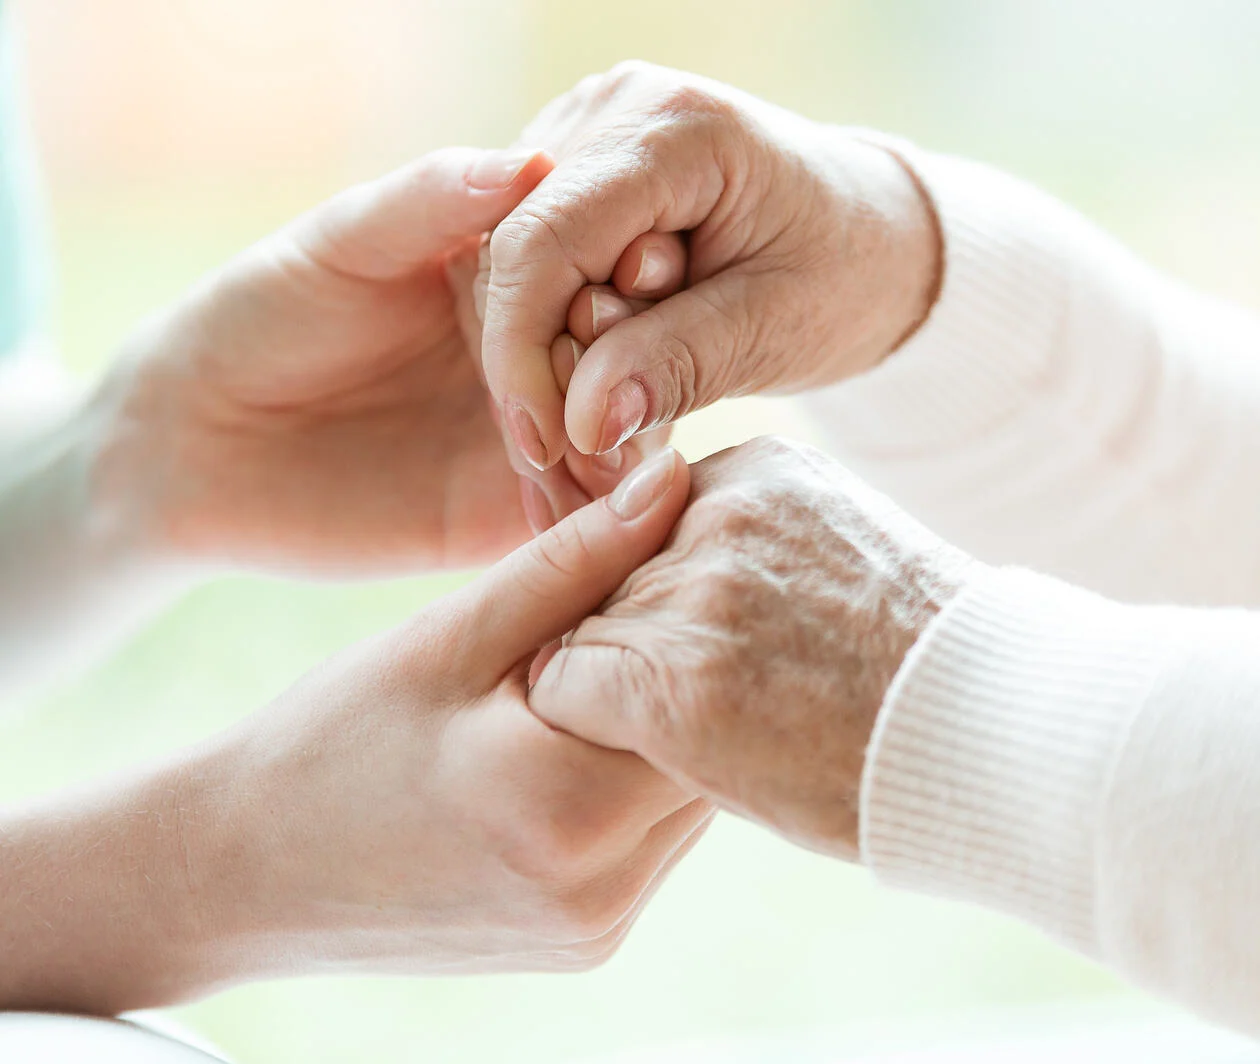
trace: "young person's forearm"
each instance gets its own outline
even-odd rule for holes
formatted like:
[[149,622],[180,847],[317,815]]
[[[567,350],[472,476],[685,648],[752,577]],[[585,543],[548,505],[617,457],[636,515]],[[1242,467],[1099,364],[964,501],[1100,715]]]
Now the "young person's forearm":
[[[132,631],[173,596],[190,578],[154,551],[135,501],[101,488],[101,457],[116,430],[114,406],[108,396],[97,394],[0,454],[0,657],[0,696],[9,695],[51,678],[62,677]],[[114,478],[126,480],[126,471],[114,470]]]
[[215,767],[217,754],[194,753],[159,767],[0,813],[0,1010],[52,1010],[108,1015],[139,1008],[168,1005],[200,996],[239,980],[263,952],[240,920],[244,908],[233,900],[254,895],[245,863],[251,859],[234,823],[226,776]]

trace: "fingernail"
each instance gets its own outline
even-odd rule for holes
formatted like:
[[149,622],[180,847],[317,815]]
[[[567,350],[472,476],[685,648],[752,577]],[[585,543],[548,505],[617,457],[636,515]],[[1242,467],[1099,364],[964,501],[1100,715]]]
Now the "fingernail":
[[533,151],[517,150],[491,153],[484,156],[468,171],[467,182],[471,188],[484,191],[502,190],[510,187],[520,173],[537,153]]
[[600,443],[597,449],[597,454],[605,454],[617,448],[639,430],[647,414],[648,400],[644,386],[636,379],[627,379],[616,386],[610,395],[606,409]]
[[528,462],[541,472],[549,467],[548,454],[534,420],[525,408],[518,402],[508,402],[505,411],[505,417],[512,439]]
[[665,494],[672,482],[676,467],[674,449],[666,447],[642,465],[621,483],[609,498],[609,507],[623,520],[630,521],[642,516]]
[[659,249],[649,247],[644,250],[640,262],[639,268],[633,286],[636,291],[648,292],[653,291],[663,283],[669,268],[669,261],[666,255]]
[[522,504],[528,524],[535,535],[541,534],[555,524],[555,519],[551,505],[546,495],[539,486],[527,478],[521,477],[520,482],[520,492]]
[[592,324],[594,336],[599,336],[617,322],[632,316],[633,310],[625,301],[606,291],[596,289],[591,292]]

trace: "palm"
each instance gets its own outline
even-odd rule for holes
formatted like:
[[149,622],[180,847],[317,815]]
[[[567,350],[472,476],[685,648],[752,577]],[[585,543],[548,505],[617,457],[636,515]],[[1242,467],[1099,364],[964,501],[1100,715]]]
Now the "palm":
[[334,574],[395,571],[401,568],[472,564],[500,556],[528,534],[515,476],[510,468],[467,342],[461,332],[441,261],[427,263],[401,277],[382,280],[351,276],[315,262],[290,242],[274,241],[234,266],[197,307],[198,322],[185,332],[198,337],[188,408],[184,413],[180,537],[187,546],[243,562]]

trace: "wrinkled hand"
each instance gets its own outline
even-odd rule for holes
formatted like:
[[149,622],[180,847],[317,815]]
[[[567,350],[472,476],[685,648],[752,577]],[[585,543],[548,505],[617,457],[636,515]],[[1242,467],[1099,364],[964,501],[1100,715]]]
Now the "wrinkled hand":
[[[912,176],[891,154],[838,129],[819,125],[705,79],[642,64],[627,64],[587,80],[549,106],[522,135],[521,143],[551,152],[557,168],[493,231],[483,354],[487,382],[521,450],[539,467],[551,467],[571,444],[584,454],[605,452],[637,431],[662,425],[723,396],[804,389],[838,380],[875,364],[923,320],[934,298],[940,266],[939,238],[931,209]],[[633,316],[622,313],[583,355],[565,389],[559,386],[550,354],[582,289],[611,279],[623,295],[629,281],[669,260],[642,255],[644,240],[661,241],[671,234],[687,234],[687,286],[655,293],[644,283],[635,292],[665,299]]]
[[[137,333],[94,402],[101,439],[92,485],[119,527],[137,527],[145,549],[200,563],[258,566],[318,575],[371,575],[418,567],[471,565],[499,558],[530,534],[515,475],[506,459],[481,376],[470,294],[478,241],[546,174],[551,162],[542,154],[447,149],[388,176],[349,190],[242,254]],[[611,489],[621,476],[589,464],[540,476],[534,506],[561,516]]]
[[530,696],[531,708],[545,721],[592,742],[637,753],[676,782],[811,849],[849,858],[856,857],[859,789],[867,743],[886,690],[910,647],[958,588],[970,561],[812,447],[761,438],[695,465],[692,500],[666,549],[633,574],[595,616],[583,622],[542,671]]

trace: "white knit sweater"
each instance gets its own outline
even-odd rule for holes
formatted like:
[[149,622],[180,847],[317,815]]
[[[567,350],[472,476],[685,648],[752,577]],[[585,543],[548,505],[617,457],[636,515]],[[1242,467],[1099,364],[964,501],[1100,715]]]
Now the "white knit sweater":
[[936,202],[946,239],[943,294],[922,330],[876,370],[811,399],[843,460],[947,538],[995,565],[944,611],[907,659],[882,709],[868,755],[862,802],[863,859],[884,883],[961,898],[1013,913],[1147,986],[1247,1032],[1260,1035],[1260,611],[1260,539],[1260,317],[1189,290],[1148,268],[1076,214],[1040,192],[983,166],[908,149],[904,154]]

